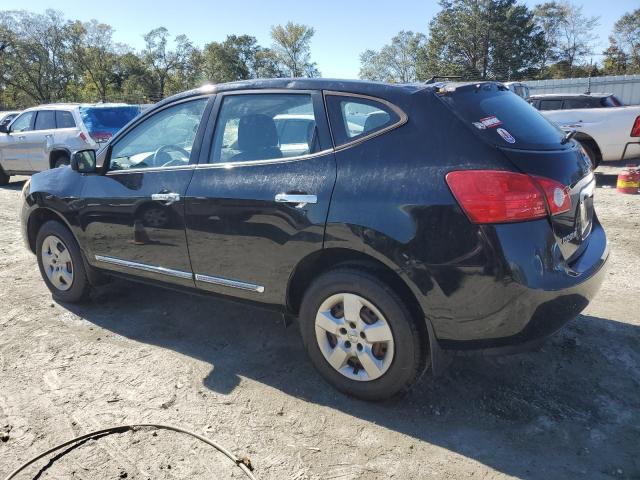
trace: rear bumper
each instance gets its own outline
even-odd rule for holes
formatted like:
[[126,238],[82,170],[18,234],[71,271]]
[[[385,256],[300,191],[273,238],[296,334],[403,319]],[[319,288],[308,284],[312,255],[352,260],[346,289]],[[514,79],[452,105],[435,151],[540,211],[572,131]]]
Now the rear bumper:
[[548,224],[544,225],[545,220],[516,224],[486,227],[485,233],[493,249],[492,258],[487,258],[488,264],[467,279],[469,293],[459,299],[458,305],[451,305],[452,315],[447,318],[434,316],[431,320],[441,347],[445,349],[484,349],[493,350],[497,353],[507,353],[536,347],[543,339],[556,331],[582,311],[596,295],[605,277],[609,251],[609,247],[605,232],[596,217],[588,240],[588,244],[579,258],[569,265],[562,260]]

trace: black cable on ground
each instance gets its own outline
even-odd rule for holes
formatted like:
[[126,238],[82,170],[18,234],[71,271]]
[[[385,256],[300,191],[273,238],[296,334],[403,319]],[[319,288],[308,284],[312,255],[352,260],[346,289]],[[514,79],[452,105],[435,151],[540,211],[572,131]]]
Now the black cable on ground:
[[[211,446],[226,456],[238,466],[250,480],[256,480],[251,471],[252,469],[250,463],[246,460],[238,458],[225,448],[215,442],[195,433],[175,426],[158,424],[133,424],[113,427],[96,431],[79,436],[56,446],[40,454],[26,462],[6,477],[5,480],[12,480],[19,473],[37,461],[65,447],[92,439],[97,439],[109,435],[131,431],[141,428],[151,428],[167,430],[185,434],[195,438]],[[51,459],[49,463],[38,472],[37,477],[47,469],[57,460],[74,449],[77,445],[68,449],[64,452]]]

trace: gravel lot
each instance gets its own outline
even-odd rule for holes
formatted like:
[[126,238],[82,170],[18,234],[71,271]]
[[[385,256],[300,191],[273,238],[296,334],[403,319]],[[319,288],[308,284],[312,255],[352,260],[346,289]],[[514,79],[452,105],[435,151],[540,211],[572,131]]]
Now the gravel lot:
[[[583,314],[548,341],[540,351],[506,357],[453,357],[447,374],[435,380],[426,376],[406,398],[385,405],[360,402],[337,393],[323,382],[306,359],[296,328],[283,329],[278,316],[209,298],[193,297],[118,280],[99,291],[94,302],[81,307],[54,303],[39,274],[34,256],[21,245],[16,209],[23,178],[0,189],[0,440],[0,479],[35,454],[76,435],[117,424],[154,422],[178,425],[217,440],[238,455],[250,457],[258,479],[307,479],[528,478],[640,478],[640,196],[621,195],[611,188],[598,188],[595,205],[613,246],[608,278],[598,297]],[[165,432],[140,431],[117,435],[86,444],[54,463],[40,478],[109,479],[244,478],[223,456],[181,435]],[[614,175],[599,175],[600,185],[614,185]],[[615,175],[615,166],[600,170]]]

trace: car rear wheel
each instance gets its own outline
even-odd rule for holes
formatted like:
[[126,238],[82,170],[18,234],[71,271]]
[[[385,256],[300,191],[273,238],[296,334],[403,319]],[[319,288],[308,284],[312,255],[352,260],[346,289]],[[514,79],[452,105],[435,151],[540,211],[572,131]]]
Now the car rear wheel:
[[54,164],[54,168],[58,168],[70,165],[70,159],[67,155],[63,155],[56,160]]
[[44,281],[55,299],[64,302],[76,303],[87,299],[90,291],[90,285],[88,281],[81,253],[76,241],[67,228],[57,221],[48,221],[39,230],[36,241],[36,251],[39,268]]
[[300,311],[300,328],[304,344],[312,362],[321,375],[331,384],[340,391],[365,400],[382,400],[405,393],[425,370],[427,354],[427,340],[418,327],[416,321],[396,293],[388,286],[370,273],[354,269],[339,269],[323,275],[314,282],[305,294]]

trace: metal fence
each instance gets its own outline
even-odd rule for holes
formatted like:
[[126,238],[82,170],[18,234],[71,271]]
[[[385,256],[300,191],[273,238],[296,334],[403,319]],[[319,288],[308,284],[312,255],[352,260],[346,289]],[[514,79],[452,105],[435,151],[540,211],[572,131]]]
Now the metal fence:
[[619,76],[609,76],[586,78],[552,79],[548,80],[524,81],[530,87],[530,94],[563,93],[585,93],[589,87],[591,92],[606,93],[613,93],[626,105],[640,105],[640,75],[621,75]]

